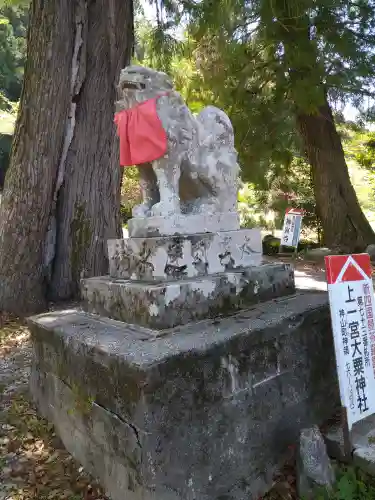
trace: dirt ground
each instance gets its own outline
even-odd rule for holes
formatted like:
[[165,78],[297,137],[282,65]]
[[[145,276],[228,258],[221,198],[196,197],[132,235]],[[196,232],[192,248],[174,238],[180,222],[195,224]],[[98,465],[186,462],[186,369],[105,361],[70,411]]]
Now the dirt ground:
[[58,437],[54,434],[52,426],[38,415],[29,397],[28,386],[29,374],[32,356],[32,351],[28,329],[15,319],[0,317],[0,500],[106,500],[101,490],[66,451]]

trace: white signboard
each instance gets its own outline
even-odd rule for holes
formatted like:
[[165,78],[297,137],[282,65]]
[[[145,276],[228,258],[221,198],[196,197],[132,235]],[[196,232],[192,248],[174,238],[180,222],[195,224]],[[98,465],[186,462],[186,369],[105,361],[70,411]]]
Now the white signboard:
[[299,242],[301,230],[303,214],[303,210],[300,209],[288,208],[285,215],[280,245],[285,246],[297,248]]
[[330,306],[337,367],[342,405],[346,408],[349,431],[353,424],[375,413],[375,326],[374,295],[370,259],[368,253],[348,256],[329,256],[325,258]]

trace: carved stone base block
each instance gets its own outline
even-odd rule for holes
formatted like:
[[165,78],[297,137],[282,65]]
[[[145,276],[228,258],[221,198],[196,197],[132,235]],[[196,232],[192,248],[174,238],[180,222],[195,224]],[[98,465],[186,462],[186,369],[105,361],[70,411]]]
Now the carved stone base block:
[[273,298],[291,294],[295,292],[294,273],[292,267],[287,264],[269,264],[240,271],[228,272],[206,277],[171,282],[155,283],[148,283],[123,280],[115,280],[109,277],[98,277],[82,280],[82,294],[85,309],[90,312],[128,323],[140,325],[156,329],[166,329],[196,321],[208,318],[215,318],[235,312],[257,303]]
[[235,212],[226,212],[228,213],[205,214],[162,216],[157,217],[137,218],[130,219],[128,223],[129,237],[137,237],[144,238],[158,236],[164,236],[182,234],[186,235],[200,233],[210,233],[226,231],[235,231],[240,229],[240,224],[239,215]]
[[210,275],[260,265],[262,260],[262,244],[261,233],[259,229],[245,229],[236,231],[175,236],[170,236],[147,238],[131,238],[108,241],[108,249],[110,276],[116,278],[146,281],[183,279],[193,277]]

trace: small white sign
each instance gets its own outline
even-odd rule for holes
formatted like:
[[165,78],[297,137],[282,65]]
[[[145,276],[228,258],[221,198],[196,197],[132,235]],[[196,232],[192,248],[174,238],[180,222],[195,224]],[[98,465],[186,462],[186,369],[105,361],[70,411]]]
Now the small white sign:
[[303,210],[301,209],[288,208],[285,214],[280,246],[285,246],[297,248],[299,242],[302,224]]
[[329,297],[337,368],[342,405],[346,408],[349,431],[353,424],[375,413],[375,329],[374,320],[375,316],[374,297],[370,259],[368,254],[357,254],[359,255],[332,256],[325,257]]

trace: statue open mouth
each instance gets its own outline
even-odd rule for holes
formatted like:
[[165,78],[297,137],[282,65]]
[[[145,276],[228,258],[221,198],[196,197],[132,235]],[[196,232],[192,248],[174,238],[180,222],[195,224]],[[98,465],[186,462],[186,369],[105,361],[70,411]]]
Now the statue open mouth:
[[145,84],[140,82],[124,81],[121,85],[123,90],[127,89],[136,90],[143,90],[147,87],[146,86]]

